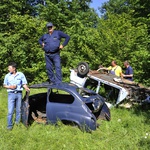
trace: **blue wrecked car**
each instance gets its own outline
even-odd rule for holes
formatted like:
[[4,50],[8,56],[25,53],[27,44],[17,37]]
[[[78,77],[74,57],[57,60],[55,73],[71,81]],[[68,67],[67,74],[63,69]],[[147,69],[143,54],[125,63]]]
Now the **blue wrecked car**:
[[47,92],[35,94],[29,96],[29,93],[26,93],[22,105],[22,122],[27,126],[31,125],[33,121],[35,121],[41,123],[51,124],[55,124],[59,121],[63,122],[65,124],[69,124],[76,125],[82,130],[91,131],[89,130],[94,130],[98,127],[97,123],[97,119],[104,119],[109,121],[111,119],[110,115],[110,111],[106,104],[105,103],[104,99],[100,95],[93,91],[85,88],[80,88],[77,86],[73,84],[69,83],[62,83],[58,85],[51,85],[47,83],[43,83],[41,84],[37,84],[30,86],[30,89],[35,88],[47,88]]

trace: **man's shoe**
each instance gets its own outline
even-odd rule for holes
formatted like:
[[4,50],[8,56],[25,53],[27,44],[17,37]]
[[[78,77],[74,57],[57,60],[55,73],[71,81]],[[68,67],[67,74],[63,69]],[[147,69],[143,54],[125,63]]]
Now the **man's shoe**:
[[19,123],[17,122],[14,123],[16,124],[14,125],[19,126]]
[[7,130],[11,131],[12,129],[12,127],[7,127]]

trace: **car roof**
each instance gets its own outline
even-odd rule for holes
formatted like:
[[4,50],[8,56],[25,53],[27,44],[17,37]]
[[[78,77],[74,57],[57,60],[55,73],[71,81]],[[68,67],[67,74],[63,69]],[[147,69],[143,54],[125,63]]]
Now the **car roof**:
[[74,90],[79,87],[74,84],[65,82],[64,82],[57,84],[49,84],[49,82],[43,82],[45,83],[34,84],[28,87],[31,88],[50,88],[63,89],[70,89]]

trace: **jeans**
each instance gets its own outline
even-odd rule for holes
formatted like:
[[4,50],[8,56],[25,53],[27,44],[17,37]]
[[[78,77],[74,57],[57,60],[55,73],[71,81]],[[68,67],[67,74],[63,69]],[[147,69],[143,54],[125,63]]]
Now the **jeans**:
[[22,93],[12,93],[8,92],[8,113],[7,120],[8,126],[6,127],[11,128],[12,128],[13,124],[13,120],[12,122],[14,110],[16,107],[16,113],[15,122],[17,125],[20,121],[21,113],[21,105],[22,97]]
[[[46,68],[48,75],[48,76],[52,83],[53,83],[57,84],[62,82],[62,78],[61,65],[61,61],[59,51],[58,53],[52,54],[45,54]],[[55,70],[55,74],[54,72]]]

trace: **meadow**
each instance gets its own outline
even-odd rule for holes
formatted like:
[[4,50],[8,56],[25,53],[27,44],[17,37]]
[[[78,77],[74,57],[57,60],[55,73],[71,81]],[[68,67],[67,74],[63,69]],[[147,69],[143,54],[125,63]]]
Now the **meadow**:
[[121,108],[111,108],[111,121],[98,120],[99,126],[96,131],[92,131],[92,133],[83,132],[76,127],[65,125],[60,122],[59,121],[58,126],[50,125],[39,124],[35,122],[27,128],[21,123],[17,127],[16,124],[11,132],[6,129],[7,123],[7,93],[5,89],[1,89],[0,92],[0,150],[150,150],[150,109],[143,109],[139,106],[133,107],[129,109]]

